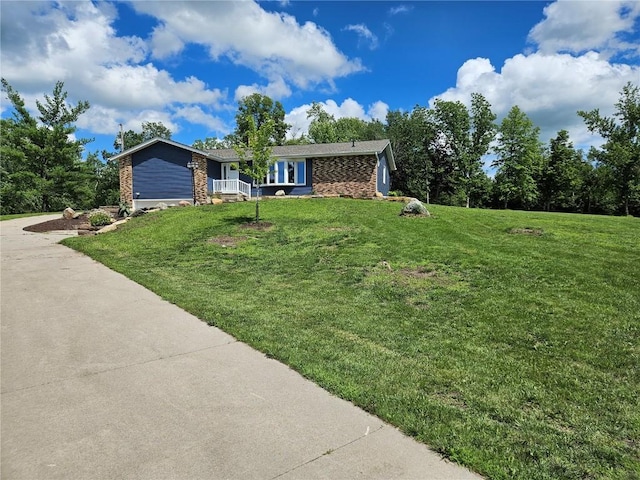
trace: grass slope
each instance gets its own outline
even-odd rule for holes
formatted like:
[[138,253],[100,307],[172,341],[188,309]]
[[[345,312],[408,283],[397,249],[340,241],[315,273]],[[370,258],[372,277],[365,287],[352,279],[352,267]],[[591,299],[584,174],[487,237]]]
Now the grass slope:
[[640,474],[639,330],[640,326],[640,222],[633,218],[484,210],[431,206],[432,218],[399,218],[399,203],[339,199],[270,201],[263,204],[264,219],[275,224],[266,231],[241,228],[252,217],[253,203],[170,210],[134,219],[117,232],[91,238],[72,238],[64,241],[241,340],[286,363],[325,388],[393,424],[449,458],[491,478],[638,478]]

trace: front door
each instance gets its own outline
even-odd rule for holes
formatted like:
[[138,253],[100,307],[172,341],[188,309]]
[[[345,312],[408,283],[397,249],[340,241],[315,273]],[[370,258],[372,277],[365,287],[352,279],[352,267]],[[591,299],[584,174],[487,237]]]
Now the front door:
[[222,166],[222,179],[225,180],[238,180],[239,178],[239,173],[238,168],[229,163],[223,163]]

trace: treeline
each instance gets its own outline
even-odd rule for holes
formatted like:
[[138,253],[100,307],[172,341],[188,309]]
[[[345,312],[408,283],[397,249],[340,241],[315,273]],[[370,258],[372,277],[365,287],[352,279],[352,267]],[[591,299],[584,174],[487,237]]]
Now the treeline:
[[[314,104],[308,112],[311,123],[308,134],[292,140],[299,143],[310,142],[319,143],[390,138],[398,170],[392,173],[392,188],[399,194],[412,196],[431,203],[484,208],[505,208],[588,213],[640,215],[640,90],[629,82],[622,90],[612,118],[601,116],[598,110],[577,112],[591,132],[601,135],[605,142],[601,149],[592,148],[587,152],[575,149],[566,130],[562,130],[546,145],[539,138],[540,130],[518,106],[514,106],[500,123],[496,124],[489,102],[480,94],[473,94],[469,108],[460,102],[436,100],[432,108],[417,105],[411,112],[388,111],[385,124],[375,120],[368,122],[354,118],[335,118],[324,111],[319,104]],[[490,176],[485,170],[487,158],[494,175]]]
[[[432,108],[417,105],[411,112],[389,111],[385,123],[376,120],[366,121],[356,118],[335,118],[326,112],[319,103],[313,103],[307,114],[311,122],[307,133],[287,139],[289,129],[281,103],[259,94],[250,95],[239,103],[234,132],[222,139],[210,138],[195,141],[192,146],[203,149],[229,148],[246,142],[250,124],[259,129],[266,121],[271,122],[271,144],[329,143],[390,138],[398,170],[392,173],[392,193],[415,197],[427,202],[481,208],[506,208],[589,213],[640,215],[640,89],[629,82],[622,90],[613,117],[602,117],[598,110],[576,112],[583,118],[588,129],[604,139],[604,146],[585,152],[575,149],[567,131],[562,130],[546,145],[539,138],[540,130],[518,106],[514,106],[498,125],[489,103],[481,94],[473,94],[469,108],[461,102],[436,100]],[[82,209],[119,203],[118,164],[110,159],[115,153],[155,137],[171,138],[171,131],[159,122],[145,122],[141,133],[129,130],[115,137],[114,151],[92,152],[83,160],[82,154],[90,139],[75,139],[75,122],[89,107],[88,101],[69,106],[62,82],[57,83],[51,96],[45,95],[44,102],[37,102],[38,116],[32,117],[20,96],[3,78],[1,87],[13,106],[13,117],[1,120],[0,167],[0,206],[2,214],[34,211],[57,211],[69,206]],[[485,172],[487,158],[491,161],[492,177]]]

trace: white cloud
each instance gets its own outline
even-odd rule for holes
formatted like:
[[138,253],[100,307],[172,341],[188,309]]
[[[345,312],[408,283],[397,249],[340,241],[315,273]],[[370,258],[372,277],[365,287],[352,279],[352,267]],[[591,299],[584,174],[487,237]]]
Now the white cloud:
[[627,43],[622,40],[621,33],[633,31],[635,22],[640,14],[640,2],[634,1],[573,1],[561,0],[546,6],[543,11],[546,18],[532,28],[529,34],[529,40],[537,43],[539,50],[544,53],[566,52],[577,53],[583,53],[589,50],[597,50],[608,56],[623,51],[634,50],[636,55],[640,54],[640,48],[637,44],[633,45]]
[[230,132],[230,130],[221,119],[205,112],[198,106],[191,106],[187,107],[178,108],[173,117],[184,119],[193,124],[197,124],[205,126],[211,131],[219,133],[226,134]]
[[[389,109],[388,105],[381,101],[377,101],[370,105],[366,112],[363,106],[351,98],[347,98],[340,105],[334,99],[329,99],[324,102],[318,102],[327,113],[331,115],[336,119],[347,117],[351,118],[354,117],[366,121],[370,121],[373,119],[384,121],[387,113]],[[288,138],[297,137],[308,132],[310,121],[307,117],[307,112],[311,107],[310,103],[295,108],[285,115],[285,122],[292,126],[288,133]]]
[[238,2],[137,2],[132,5],[138,11],[155,17],[162,23],[154,32],[152,40],[154,57],[161,58],[180,50],[180,42],[198,44],[207,47],[213,60],[225,57],[237,65],[248,67],[263,76],[271,83],[277,82],[281,79],[302,88],[324,83],[332,84],[333,79],[364,70],[358,59],[349,59],[336,48],[328,32],[311,21],[300,25],[294,17],[285,13],[268,12],[252,1]]
[[371,32],[367,26],[363,24],[352,24],[346,26],[343,30],[355,32],[359,38],[359,43],[363,42],[367,44],[370,50],[375,50],[378,46],[379,42],[377,36]]
[[392,16],[395,15],[403,13],[407,13],[414,9],[413,8],[412,6],[402,5],[401,3],[401,5],[389,8],[388,14]]
[[[567,54],[550,55],[539,53],[528,55],[519,54],[507,60],[498,73],[488,59],[478,58],[466,61],[459,69],[456,85],[437,97],[447,100],[458,100],[469,105],[471,93],[476,92],[483,94],[492,105],[493,112],[501,119],[513,105],[518,105],[541,129],[541,140],[546,142],[561,129],[569,130],[575,145],[585,145],[599,141],[588,133],[581,118],[575,113],[579,110],[591,110],[598,107],[605,116],[611,114],[620,92],[626,81],[637,82],[640,77],[640,67],[610,63],[598,53],[590,52],[577,57]],[[436,97],[430,100],[431,106]]]
[[[30,108],[34,108],[34,99],[50,92],[56,81],[63,81],[71,103],[89,99],[92,108],[79,120],[79,126],[99,134],[116,132],[118,123],[129,123],[140,126],[142,121],[162,121],[176,132],[178,127],[171,119],[171,106],[178,104],[182,107],[201,103],[212,109],[225,109],[226,92],[218,89],[210,89],[204,82],[193,76],[176,80],[168,71],[160,69],[147,60],[148,48],[141,38],[133,36],[118,36],[112,25],[116,18],[117,10],[113,5],[105,3],[77,2],[62,3],[40,2],[2,2],[2,74],[25,99]],[[181,48],[168,31],[165,36],[156,35],[166,51]]]
[[369,107],[368,112],[367,110],[368,115],[371,119],[378,120],[382,122],[386,122],[386,117],[389,110],[389,106],[385,103],[381,101],[377,101]]
[[116,136],[119,131],[119,123],[123,124],[124,130],[142,131],[142,122],[161,122],[174,133],[177,133],[180,129],[179,125],[172,120],[171,114],[165,111],[149,109],[126,111],[106,107],[98,105],[92,107],[77,120],[76,125],[81,129],[87,130],[95,134],[103,134]]
[[547,142],[563,128],[568,131],[575,146],[583,149],[601,144],[602,139],[589,133],[582,118],[577,115],[578,110],[589,111],[598,108],[603,115],[611,116],[623,86],[628,82],[640,83],[640,66],[616,63],[611,58],[640,54],[639,46],[626,43],[624,37],[633,31],[640,16],[640,2],[614,0],[591,2],[559,0],[544,7],[545,19],[533,27],[529,34],[529,41],[536,45],[537,50],[527,54],[518,54],[506,60],[498,72],[487,58],[468,59],[458,70],[456,86],[430,99],[430,106],[436,98],[463,102],[469,106],[472,92],[482,93],[491,104],[500,121],[514,105],[518,105],[541,130],[540,140]]
[[261,86],[256,84],[248,85],[241,85],[236,88],[234,98],[237,102],[245,97],[255,93],[259,93],[267,96],[275,100],[278,100],[287,97],[291,95],[291,90],[287,83],[281,77],[277,77],[266,86]]

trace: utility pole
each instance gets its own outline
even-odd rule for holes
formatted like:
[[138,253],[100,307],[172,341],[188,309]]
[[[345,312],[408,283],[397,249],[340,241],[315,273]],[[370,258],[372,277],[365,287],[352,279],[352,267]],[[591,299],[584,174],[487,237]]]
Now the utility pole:
[[120,153],[122,153],[125,149],[124,140],[124,136],[123,127],[122,123],[119,124],[120,130]]

